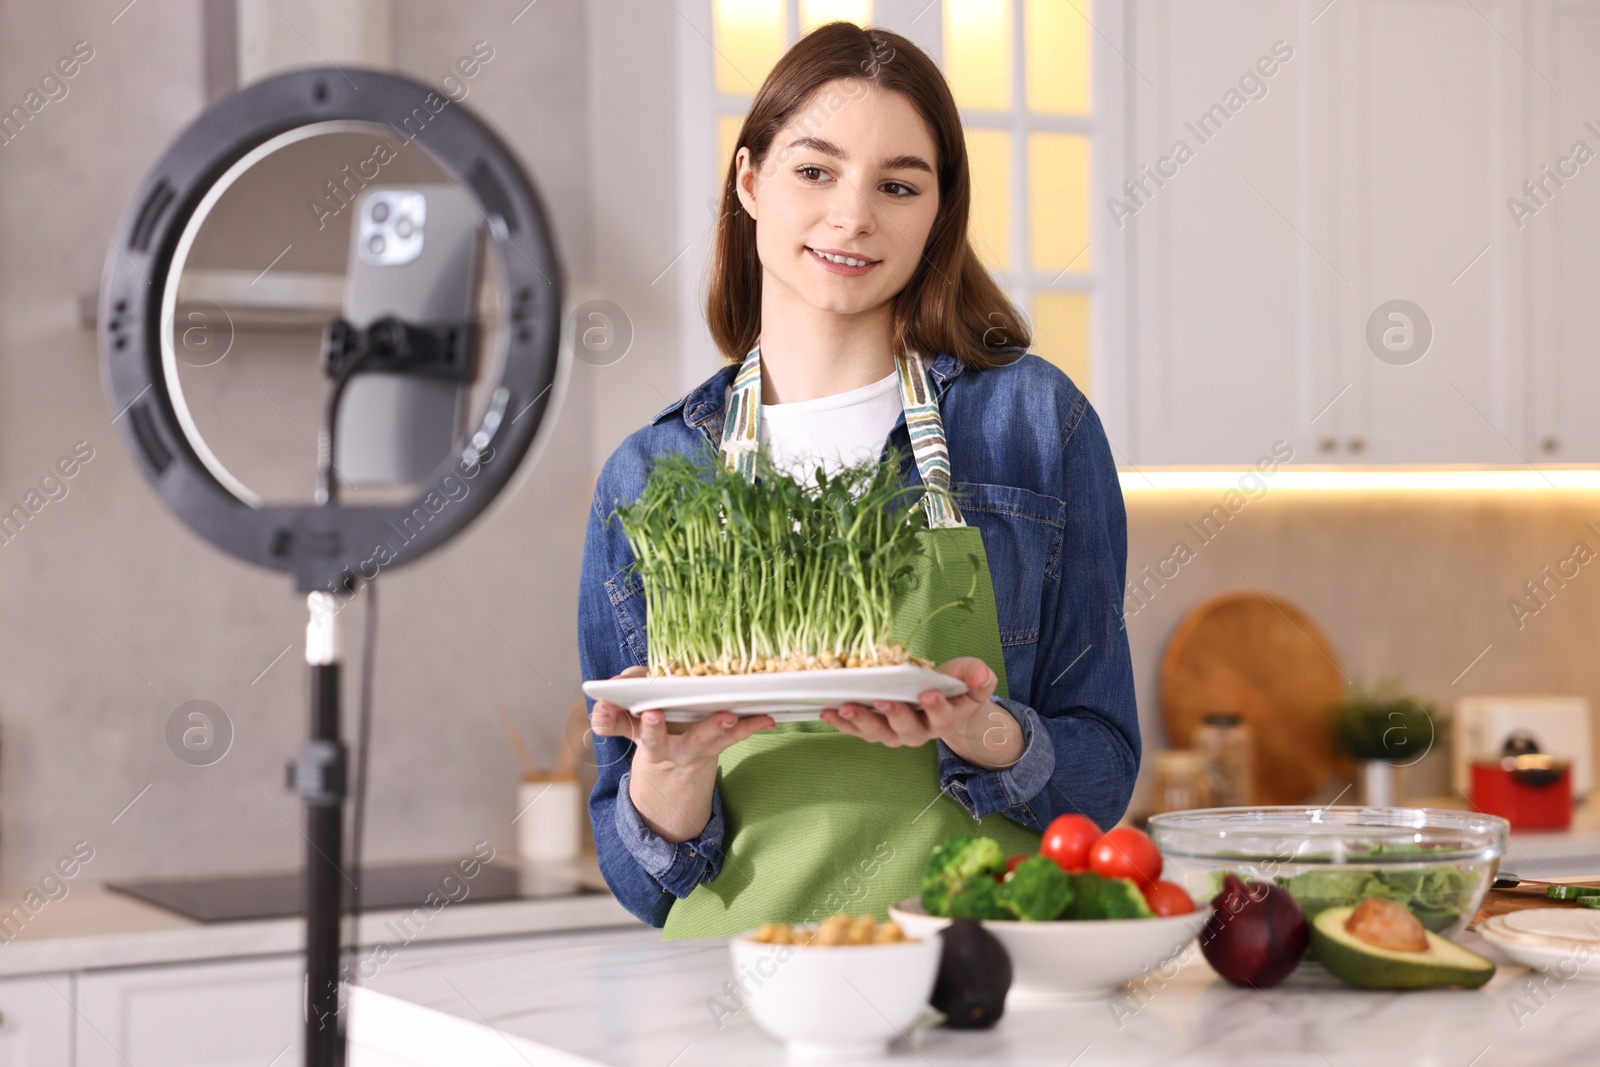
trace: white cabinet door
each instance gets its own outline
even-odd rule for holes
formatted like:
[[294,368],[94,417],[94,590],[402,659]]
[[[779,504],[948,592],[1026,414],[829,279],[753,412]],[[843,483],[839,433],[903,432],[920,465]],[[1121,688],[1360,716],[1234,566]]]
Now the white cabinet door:
[[1328,433],[1337,451],[1318,458],[1361,463],[1527,463],[1523,394],[1522,248],[1505,199],[1519,184],[1523,89],[1532,70],[1514,42],[1524,37],[1522,2],[1441,3],[1431,0],[1348,0],[1329,8],[1312,28],[1329,77],[1318,89],[1329,98],[1334,122],[1329,134],[1336,232],[1327,253],[1345,277],[1332,286],[1334,382],[1349,391],[1330,411]]
[[[1124,167],[1135,189],[1109,189],[1131,240],[1130,354],[1138,463],[1251,464],[1281,438],[1294,446],[1296,462],[1521,464],[1530,460],[1524,382],[1523,247],[1505,198],[1521,183],[1523,102],[1534,71],[1513,43],[1526,37],[1521,1],[1355,0],[1285,4],[1271,0],[1154,1],[1137,6],[1131,65],[1133,149]],[[1565,378],[1600,386],[1600,367],[1560,365]],[[1575,320],[1567,331],[1574,347],[1592,334]],[[1590,95],[1562,93],[1575,113]],[[1594,40],[1571,41],[1574,64]],[[1569,260],[1594,248],[1571,238]]]
[[87,972],[77,979],[76,1067],[256,1067],[290,1067],[301,1063],[303,963],[298,956],[193,965],[179,965]]
[[1115,186],[1106,191],[1122,229],[1110,232],[1132,242],[1132,325],[1128,342],[1135,369],[1131,390],[1138,462],[1157,464],[1252,463],[1281,439],[1295,445],[1298,459],[1309,454],[1309,420],[1327,400],[1313,373],[1318,339],[1307,328],[1317,291],[1334,273],[1318,250],[1325,240],[1315,216],[1307,113],[1308,65],[1317,62],[1299,31],[1297,7],[1274,0],[1155,0],[1135,6],[1135,53],[1130,59],[1132,149]]
[[73,992],[73,976],[64,974],[0,980],[0,1067],[72,1067],[73,1014],[71,999]]
[[[1600,356],[1595,339],[1600,333],[1600,118],[1600,66],[1594,58],[1600,45],[1600,4],[1590,0],[1565,0],[1531,8],[1529,62],[1539,70],[1529,75],[1531,124],[1521,178],[1505,195],[1521,203],[1505,208],[1517,216],[1516,239],[1529,250],[1531,325],[1529,332],[1531,423],[1527,450],[1536,462],[1600,462]],[[1530,191],[1520,187],[1523,180],[1534,184]]]

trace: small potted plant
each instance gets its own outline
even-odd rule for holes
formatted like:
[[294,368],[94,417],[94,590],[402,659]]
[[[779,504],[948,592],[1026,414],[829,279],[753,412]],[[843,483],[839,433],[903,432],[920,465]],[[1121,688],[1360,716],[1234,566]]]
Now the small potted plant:
[[1344,700],[1328,709],[1334,745],[1357,762],[1362,804],[1374,807],[1392,806],[1396,802],[1398,770],[1416,763],[1430,751],[1442,732],[1433,703],[1407,693],[1398,679],[1380,679],[1371,689],[1355,682]]

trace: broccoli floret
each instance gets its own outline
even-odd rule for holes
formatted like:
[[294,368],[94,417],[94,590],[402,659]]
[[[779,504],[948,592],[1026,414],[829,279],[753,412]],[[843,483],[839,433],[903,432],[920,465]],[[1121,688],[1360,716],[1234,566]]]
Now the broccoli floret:
[[1073,899],[1073,888],[1070,878],[1054,860],[1044,856],[1034,856],[1018,864],[999,887],[999,902],[1010,918],[1031,921],[1046,921],[1058,918]]
[[1154,915],[1139,888],[1132,880],[1124,878],[1106,878],[1090,872],[1069,876],[1073,893],[1070,904],[1062,918],[1084,920],[1142,918]]
[[979,877],[992,883],[994,875],[1005,871],[1005,857],[997,841],[989,837],[974,836],[952,838],[938,845],[932,850],[921,884],[921,903],[929,915],[950,916],[951,900],[965,884]]
[[1002,907],[1000,885],[990,873],[981,873],[967,880],[949,900],[948,916],[955,919],[1007,919],[1012,916]]

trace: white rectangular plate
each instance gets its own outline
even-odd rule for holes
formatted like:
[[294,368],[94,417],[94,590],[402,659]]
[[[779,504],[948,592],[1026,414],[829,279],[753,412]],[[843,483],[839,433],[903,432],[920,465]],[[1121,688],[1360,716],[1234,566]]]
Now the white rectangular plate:
[[855,701],[871,707],[874,700],[897,700],[920,706],[920,694],[933,687],[950,697],[967,691],[963,681],[929,668],[908,664],[875,667],[822,669],[735,675],[632,677],[585,681],[582,688],[588,696],[615,704],[636,714],[649,709],[662,709],[668,722],[695,722],[717,711],[728,710],[740,716],[771,714],[777,722],[818,720],[821,709]]

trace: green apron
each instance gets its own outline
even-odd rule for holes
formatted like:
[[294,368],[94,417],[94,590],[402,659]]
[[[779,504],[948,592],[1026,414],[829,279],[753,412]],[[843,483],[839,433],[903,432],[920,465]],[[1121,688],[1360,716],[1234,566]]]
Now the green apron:
[[[814,922],[840,911],[886,918],[889,905],[917,895],[930,850],[939,842],[958,835],[983,834],[997,839],[1006,855],[1037,852],[1040,835],[996,813],[976,822],[958,802],[940,790],[937,745],[891,748],[849,735],[821,721],[781,723],[732,746],[720,755],[717,782],[725,818],[724,857],[719,875],[672,904],[662,933],[665,939],[731,935],[769,921]],[[921,499],[928,516],[914,582],[895,603],[896,639],[902,641],[932,609],[972,592],[972,611],[953,608],[916,632],[907,650],[938,665],[957,656],[980,656],[996,674],[996,695],[1008,695],[993,591],[980,531],[966,525],[956,503],[947,496],[952,478],[934,386],[919,354],[896,358],[906,424],[925,491]],[[721,449],[725,464],[754,476],[752,453],[759,446],[760,366],[758,345],[750,352],[731,386]]]

